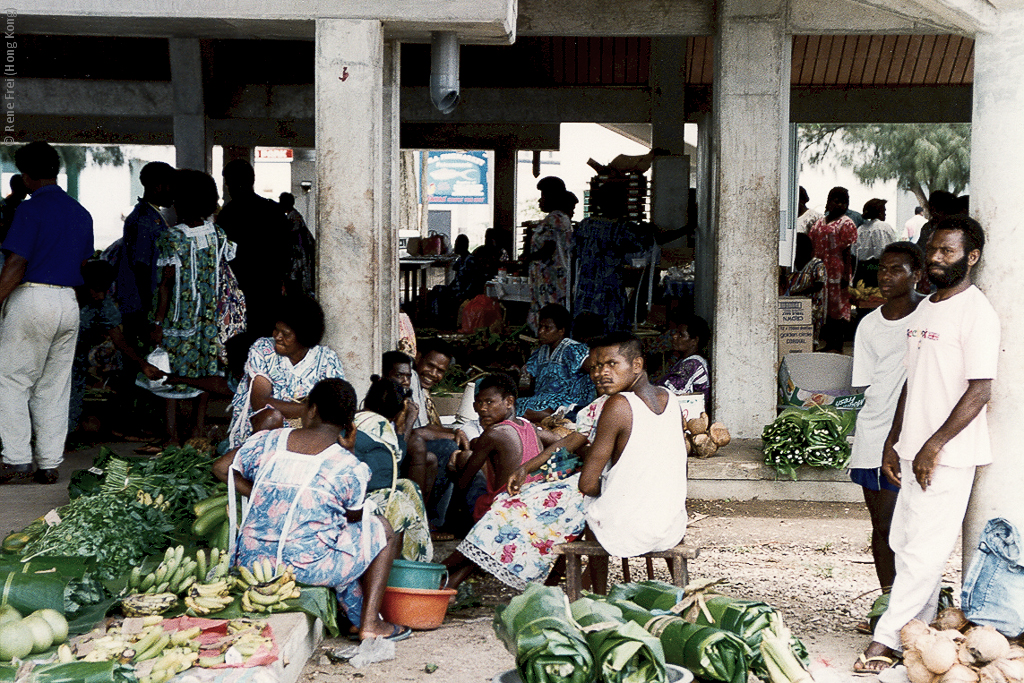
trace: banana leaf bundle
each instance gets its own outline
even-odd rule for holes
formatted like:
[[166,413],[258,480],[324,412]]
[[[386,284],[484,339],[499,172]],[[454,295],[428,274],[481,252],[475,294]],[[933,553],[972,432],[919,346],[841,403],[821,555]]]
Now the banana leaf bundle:
[[[695,624],[714,626],[738,635],[745,641],[752,652],[751,669],[756,676],[765,681],[769,680],[769,673],[760,647],[765,630],[771,627],[774,608],[763,602],[737,599],[721,595],[708,597],[703,600],[703,609],[696,610]],[[808,662],[808,655],[805,645],[793,635],[790,640],[790,648],[795,656],[806,666]]]
[[620,608],[605,602],[584,597],[571,604],[572,617],[579,623],[594,654],[599,673],[599,680],[605,683],[666,683],[665,659],[660,641],[636,623],[625,619]]
[[659,638],[664,652],[666,662],[686,667],[698,678],[721,681],[725,683],[745,683],[747,679],[748,663],[752,653],[747,645],[739,636],[717,628],[692,624],[675,615],[654,613],[632,602],[619,600],[609,600],[610,604],[620,608],[625,618],[637,623]]
[[686,597],[685,589],[662,581],[648,580],[647,581],[618,584],[612,587],[608,594],[608,599],[619,600],[628,600],[646,609],[670,610]]
[[594,660],[589,645],[571,615],[567,597],[559,588],[530,584],[524,593],[513,598],[507,606],[498,606],[493,624],[497,636],[515,657],[518,670],[524,683],[589,683],[595,679]]

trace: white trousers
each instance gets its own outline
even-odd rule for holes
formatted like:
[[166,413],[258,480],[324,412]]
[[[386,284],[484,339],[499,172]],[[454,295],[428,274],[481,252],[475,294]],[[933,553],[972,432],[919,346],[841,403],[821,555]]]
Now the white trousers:
[[888,608],[875,627],[874,640],[894,650],[901,650],[900,631],[911,619],[918,618],[928,623],[935,618],[943,571],[959,536],[974,482],[975,467],[960,468],[936,466],[929,489],[923,491],[915,478],[910,460],[900,459],[902,488],[901,487],[892,519],[889,542],[895,554],[896,577],[892,589]]
[[39,468],[55,468],[62,463],[67,430],[72,368],[79,326],[79,309],[73,288],[19,286],[8,297],[0,314],[0,440],[3,446],[3,462],[9,465],[24,465],[33,463],[33,432],[35,457]]

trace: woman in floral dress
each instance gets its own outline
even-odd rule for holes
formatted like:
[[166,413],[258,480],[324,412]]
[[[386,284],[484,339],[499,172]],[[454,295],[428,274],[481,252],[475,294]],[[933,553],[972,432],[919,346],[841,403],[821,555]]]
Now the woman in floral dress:
[[809,235],[814,247],[813,255],[823,261],[827,275],[825,290],[827,302],[826,319],[821,335],[824,343],[824,351],[842,352],[851,318],[849,288],[853,275],[853,261],[851,247],[857,242],[858,230],[852,219],[845,215],[849,205],[849,194],[845,188],[835,187],[829,192],[825,215],[810,228]]
[[540,321],[538,314],[547,304],[557,304],[569,307],[569,279],[571,271],[572,223],[571,218],[578,200],[573,193],[563,190],[541,193],[540,210],[548,212],[544,219],[535,225],[531,234],[528,280],[531,291],[531,307],[526,321],[536,331]]
[[213,470],[225,482],[236,471],[243,478],[237,489],[249,496],[250,506],[239,532],[235,562],[246,567],[264,559],[293,566],[298,581],[335,588],[339,604],[363,639],[378,636],[396,640],[409,636],[409,629],[383,621],[378,614],[391,565],[400,550],[401,540],[384,518],[373,513],[365,497],[371,470],[352,454],[357,432],[353,422],[356,404],[355,391],[342,379],[328,379],[318,383],[309,394],[302,427],[258,432],[245,441],[241,448],[220,458]]

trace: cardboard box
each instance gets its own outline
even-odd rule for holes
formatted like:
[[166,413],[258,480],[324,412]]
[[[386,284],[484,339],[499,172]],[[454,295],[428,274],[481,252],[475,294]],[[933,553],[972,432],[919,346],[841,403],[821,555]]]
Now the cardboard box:
[[778,323],[781,326],[800,325],[813,325],[811,298],[805,297],[778,297]]
[[814,351],[813,336],[813,325],[787,325],[778,327],[778,348],[780,360],[788,354],[801,353],[810,353]]
[[701,391],[696,393],[692,393],[676,394],[683,417],[684,421],[688,421],[695,418],[699,417],[701,413],[706,411],[704,395]]
[[828,405],[837,409],[858,410],[864,405],[864,394],[856,392],[852,386],[852,357],[830,353],[803,353],[787,355],[783,358],[778,373],[778,386],[781,406],[809,407],[813,405]]

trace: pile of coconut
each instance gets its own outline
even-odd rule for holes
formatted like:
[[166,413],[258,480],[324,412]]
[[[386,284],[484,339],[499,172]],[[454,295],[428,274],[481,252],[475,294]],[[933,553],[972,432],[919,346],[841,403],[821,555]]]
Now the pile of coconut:
[[705,458],[715,455],[719,449],[729,444],[731,440],[731,436],[727,428],[721,422],[711,423],[706,412],[702,412],[700,416],[686,421],[686,431],[687,451],[692,457]]
[[901,631],[904,661],[910,683],[1024,683],[1024,648],[1009,642],[1007,638],[990,626],[971,626],[960,609],[947,609],[942,612],[932,627],[917,619],[911,621]]

